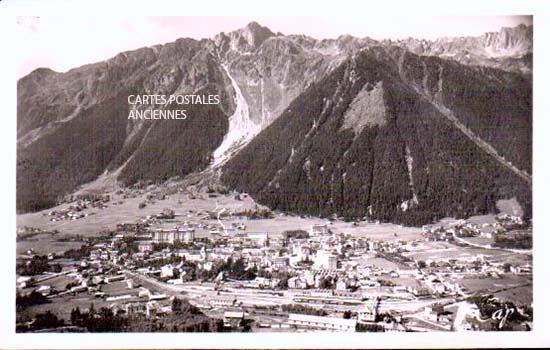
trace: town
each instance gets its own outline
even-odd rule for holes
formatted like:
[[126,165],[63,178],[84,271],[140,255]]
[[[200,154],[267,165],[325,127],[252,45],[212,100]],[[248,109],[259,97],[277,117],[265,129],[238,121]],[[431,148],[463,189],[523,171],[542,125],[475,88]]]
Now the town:
[[[114,229],[83,238],[81,242],[61,252],[37,253],[33,247],[17,256],[17,332],[59,331],[72,332],[104,331],[285,332],[324,331],[347,332],[390,332],[482,330],[529,330],[532,326],[532,295],[531,227],[518,216],[500,213],[485,221],[447,219],[421,228],[409,228],[364,220],[345,222],[334,218],[317,219],[306,227],[280,226],[278,222],[292,220],[311,223],[306,218],[292,217],[255,205],[245,208],[220,204],[222,194],[207,195],[202,199],[188,196],[186,202],[212,203],[210,209],[191,209],[193,205],[168,207],[134,221],[119,222]],[[96,212],[117,204],[109,195],[90,198],[77,198],[69,206],[41,214],[54,224],[95,217]],[[42,235],[60,236],[43,229],[22,226],[18,238],[22,240]],[[227,201],[251,200],[244,194],[226,194]],[[260,223],[279,229],[262,230]]]

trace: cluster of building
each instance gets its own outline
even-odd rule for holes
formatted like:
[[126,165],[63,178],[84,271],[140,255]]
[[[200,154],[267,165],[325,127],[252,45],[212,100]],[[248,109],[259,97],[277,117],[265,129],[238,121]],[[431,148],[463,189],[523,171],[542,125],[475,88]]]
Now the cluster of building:
[[85,212],[85,209],[92,208],[103,209],[107,208],[107,204],[110,200],[109,196],[102,197],[97,198],[93,198],[81,199],[77,200],[75,204],[70,204],[67,208],[58,210],[53,210],[47,213],[47,214],[52,222],[66,220],[75,220],[86,217],[90,215],[90,213]]
[[[138,285],[137,280],[128,276],[140,276],[161,289],[184,291],[197,307],[207,310],[223,309],[224,324],[235,325],[249,316],[241,307],[280,307],[283,303],[329,311],[328,316],[288,312],[284,323],[291,327],[340,331],[352,331],[361,325],[375,324],[381,314],[399,316],[416,311],[438,300],[464,297],[467,292],[458,283],[461,273],[467,272],[499,275],[503,273],[530,273],[530,265],[508,265],[490,262],[484,256],[428,259],[421,262],[413,255],[426,240],[452,240],[456,237],[482,236],[488,228],[497,232],[508,229],[508,224],[523,224],[514,217],[502,215],[495,224],[477,225],[460,221],[444,226],[432,225],[423,227],[424,240],[411,241],[370,239],[333,232],[329,223],[316,225],[298,234],[275,235],[264,232],[247,231],[244,223],[220,224],[184,222],[170,228],[153,228],[159,220],[172,220],[175,212],[165,210],[161,214],[148,217],[136,223],[124,223],[117,225],[117,232],[104,241],[96,242],[73,270],[64,270],[63,274],[74,279],[68,289],[55,291],[43,280],[26,280],[23,289],[33,286],[40,293],[49,297],[85,293],[112,303],[111,308],[124,310],[128,314],[142,314],[148,317],[154,317],[171,312],[170,299],[166,293],[157,293]],[[233,280],[226,272],[215,270],[219,266],[235,260],[243,261],[245,271],[251,271],[252,278]],[[101,286],[124,281],[127,285],[125,291],[111,294]],[[428,322],[449,322],[448,314],[434,320],[432,311],[414,315],[422,318],[425,313]],[[196,235],[197,230],[209,230],[209,235]],[[353,311],[353,317],[342,317],[342,312]],[[70,209],[78,212],[79,205],[87,205],[78,203]],[[209,276],[206,282],[200,279],[203,275]],[[397,330],[396,322],[392,322],[392,330]],[[211,283],[212,287],[205,287],[204,283]]]
[[521,217],[514,216],[507,214],[499,214],[496,218],[496,222],[492,223],[484,223],[478,224],[467,222],[464,220],[459,220],[445,224],[439,224],[425,225],[422,227],[423,233],[427,240],[438,241],[453,241],[456,237],[460,238],[469,237],[481,237],[491,239],[500,234],[504,234],[510,231],[524,226],[526,224]]

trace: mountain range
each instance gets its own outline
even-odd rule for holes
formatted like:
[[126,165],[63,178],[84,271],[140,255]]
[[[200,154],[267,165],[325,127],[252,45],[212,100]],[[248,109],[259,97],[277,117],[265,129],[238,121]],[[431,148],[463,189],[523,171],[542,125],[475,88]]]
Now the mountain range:
[[[516,197],[529,217],[531,210],[532,102],[532,26],[523,25],[476,37],[448,38],[431,41],[415,39],[380,41],[343,35],[335,39],[318,40],[304,35],[283,35],[253,22],[243,28],[208,39],[179,39],[174,42],[121,53],[109,60],[76,68],[62,74],[42,67],[17,81],[17,212],[36,211],[56,205],[64,196],[106,176],[126,187],[144,181],[163,182],[176,176],[214,172],[218,182],[234,190],[248,192],[256,201],[282,211],[321,216],[339,215],[348,219],[367,218],[418,225],[445,216],[461,217],[494,211],[497,199]],[[129,94],[218,94],[222,103],[215,105],[187,105],[189,118],[182,122],[171,120],[128,120],[129,109],[149,106],[130,106],[126,100]]]

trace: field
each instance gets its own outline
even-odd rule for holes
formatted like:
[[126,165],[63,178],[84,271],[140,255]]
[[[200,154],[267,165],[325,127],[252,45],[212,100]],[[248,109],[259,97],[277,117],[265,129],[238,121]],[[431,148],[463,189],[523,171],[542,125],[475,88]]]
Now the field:
[[532,258],[530,254],[521,254],[499,249],[489,249],[473,247],[461,247],[448,242],[439,241],[435,242],[421,242],[416,248],[416,250],[402,254],[413,259],[420,260],[426,260],[430,259],[434,260],[443,259],[454,259],[461,260],[474,259],[480,257],[487,259],[493,262],[501,263],[522,264],[527,262],[531,262]]
[[532,284],[528,286],[522,286],[505,290],[500,292],[494,293],[495,296],[503,300],[509,300],[519,305],[530,305],[533,301],[533,289]]
[[[47,214],[50,210],[46,210],[41,212],[18,215],[17,220],[18,227],[26,226],[40,228],[46,230],[57,230],[63,234],[80,234],[84,236],[92,236],[100,234],[103,230],[116,228],[117,223],[128,222],[134,222],[149,215],[159,214],[165,208],[174,209],[176,216],[175,220],[166,221],[157,227],[171,228],[186,221],[197,224],[202,223],[211,226],[221,227],[219,220],[205,218],[206,211],[218,212],[225,208],[224,213],[231,212],[237,212],[260,207],[249,197],[239,200],[235,199],[233,195],[218,195],[211,197],[205,193],[200,194],[196,199],[190,199],[187,193],[179,193],[171,194],[164,199],[151,201],[142,209],[138,209],[139,203],[143,202],[146,195],[146,192],[135,198],[123,199],[121,195],[113,195],[106,209],[89,208],[84,210],[89,216],[76,220],[65,220],[52,222]],[[347,222],[337,220],[328,225],[333,232],[350,234],[357,237],[363,237],[378,240],[414,240],[421,237],[421,229],[392,224],[361,223],[357,225]],[[224,226],[230,227],[232,223],[244,222],[246,226],[246,232],[266,232],[275,236],[280,235],[287,230],[310,230],[312,225],[327,223],[327,220],[313,217],[304,217],[275,213],[275,217],[271,219],[261,219],[249,220],[245,218],[229,217],[223,219]],[[196,228],[197,237],[209,235],[209,229]],[[64,204],[51,210],[65,209],[69,204]],[[54,249],[57,249],[56,244],[52,243]],[[26,247],[33,244],[27,243]]]
[[490,238],[478,237],[464,237],[463,240],[476,245],[489,246],[491,246],[493,242],[494,244],[494,239]]
[[370,258],[366,259],[362,259],[360,264],[367,266],[371,265],[374,266],[381,268],[387,271],[396,270],[399,268],[399,265],[388,260],[383,258]]
[[527,304],[531,304],[533,299],[532,290],[532,277],[530,276],[506,274],[500,278],[486,278],[468,277],[458,280],[459,284],[468,289],[469,293],[475,293],[492,294],[500,298],[505,301],[511,301],[520,305]]
[[48,285],[52,287],[52,289],[54,289],[58,291],[64,291],[66,288],[67,284],[74,282],[74,278],[63,275],[63,276],[56,277],[51,279],[49,279],[39,284],[42,285]]
[[17,254],[24,254],[28,249],[33,249],[36,254],[41,255],[46,255],[50,253],[55,253],[59,254],[67,250],[75,248],[78,248],[85,243],[84,242],[76,241],[58,241],[53,238],[35,238],[27,240],[18,241],[16,246]]

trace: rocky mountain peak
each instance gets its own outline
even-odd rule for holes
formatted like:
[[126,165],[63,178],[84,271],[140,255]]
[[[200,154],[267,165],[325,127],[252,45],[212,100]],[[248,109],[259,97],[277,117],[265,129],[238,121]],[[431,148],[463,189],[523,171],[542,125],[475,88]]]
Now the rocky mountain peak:
[[251,22],[240,30],[242,34],[246,39],[248,44],[252,46],[257,47],[263,43],[267,39],[275,35],[269,28],[262,26],[256,22]]
[[431,40],[410,38],[396,41],[386,40],[382,43],[401,46],[416,54],[426,56],[438,56],[442,58],[454,60],[467,65],[487,66],[526,74],[530,74],[532,70],[531,54],[532,54],[533,27],[521,24],[515,27],[504,27],[498,31],[485,33],[479,36],[463,37],[447,37]]
[[533,27],[521,24],[515,27],[504,27],[498,32],[492,32],[484,34],[485,44],[494,50],[506,54],[513,54],[517,52],[519,54],[524,54],[532,51],[532,45]]
[[219,33],[214,39],[217,46],[221,48],[224,52],[229,49],[236,51],[240,51],[249,52],[254,50],[260,46],[264,41],[271,37],[276,36],[269,28],[262,26],[256,22],[251,22],[244,27],[228,33]]

